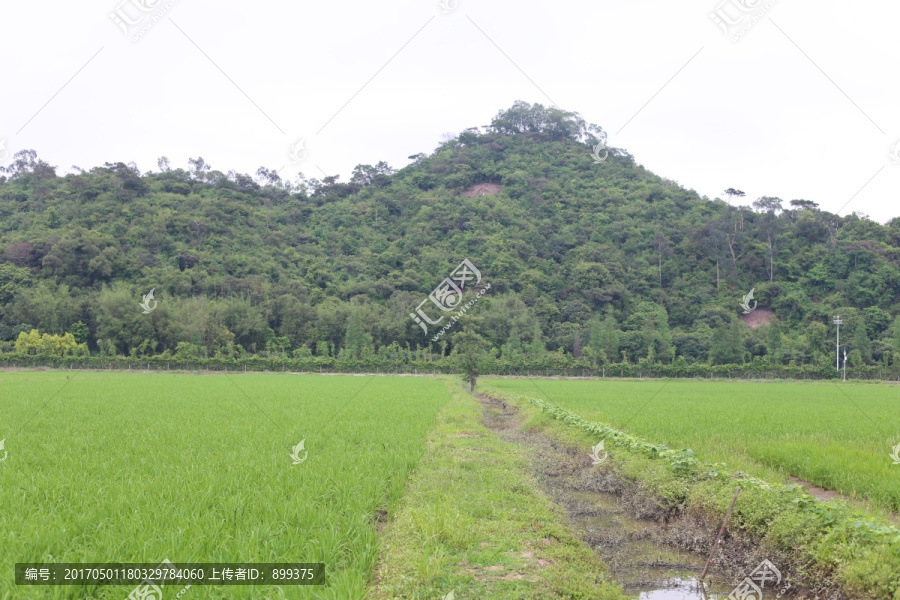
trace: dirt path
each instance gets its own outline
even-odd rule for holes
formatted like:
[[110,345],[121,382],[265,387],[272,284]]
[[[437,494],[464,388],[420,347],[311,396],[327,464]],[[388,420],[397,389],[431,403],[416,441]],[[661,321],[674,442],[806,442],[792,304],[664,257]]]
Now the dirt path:
[[[476,393],[484,408],[484,424],[505,440],[527,448],[532,469],[544,492],[568,515],[571,526],[608,564],[615,579],[622,584],[628,594],[643,600],[688,600],[705,598],[696,583],[720,524],[693,512],[679,513],[660,505],[641,491],[640,486],[619,476],[610,461],[595,467],[586,447],[583,452],[561,444],[540,433],[522,430],[523,418],[516,406]],[[734,586],[766,558],[779,567],[783,577],[793,580],[796,576],[786,557],[761,551],[755,542],[739,533],[729,532],[724,537],[707,577],[706,596],[708,600],[726,598]],[[777,597],[773,591],[763,597],[768,599]],[[787,593],[782,598],[804,597]]]
[[[821,502],[838,499],[867,512],[874,512],[876,509],[870,504],[861,500],[834,490],[823,488],[802,479],[792,476],[788,476],[792,483],[799,485],[805,489],[808,493]],[[896,512],[880,510],[879,514],[896,525],[900,525],[900,516]]]

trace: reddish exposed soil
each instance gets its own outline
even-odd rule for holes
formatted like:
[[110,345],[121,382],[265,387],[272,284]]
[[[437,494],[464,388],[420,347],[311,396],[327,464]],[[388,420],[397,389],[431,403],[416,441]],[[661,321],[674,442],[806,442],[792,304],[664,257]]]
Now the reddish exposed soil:
[[462,196],[471,197],[497,194],[501,189],[500,185],[493,183],[480,183],[472,186],[462,192]]
[[741,315],[741,319],[752,329],[764,324],[768,324],[775,315],[773,310],[765,308],[758,308],[746,315]]

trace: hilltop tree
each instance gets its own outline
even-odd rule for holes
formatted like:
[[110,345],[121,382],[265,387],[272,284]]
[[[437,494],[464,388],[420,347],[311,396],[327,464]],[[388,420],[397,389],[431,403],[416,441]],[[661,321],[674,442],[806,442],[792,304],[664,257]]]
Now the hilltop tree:
[[[596,125],[588,126],[578,113],[566,111],[553,107],[545,107],[539,103],[531,104],[521,101],[517,101],[508,109],[499,111],[489,126],[489,130],[504,135],[529,134],[545,134],[551,140],[569,139],[575,141],[582,141],[591,133],[602,134],[602,130]],[[590,137],[595,140],[595,135]]]
[[[729,206],[735,201],[735,199],[743,199],[746,195],[744,191],[734,188],[729,188],[724,191],[724,193],[728,198]],[[743,209],[743,205],[741,205],[738,210],[739,214],[739,228],[735,227],[735,239],[738,229],[743,233],[744,228]],[[730,240],[729,245],[731,246],[732,254],[734,254],[733,244],[734,246],[734,240]]]
[[798,199],[790,200],[790,204],[797,210],[814,210],[818,209],[819,205],[815,202],[808,200]]
[[764,214],[763,226],[763,230],[767,243],[767,253],[769,261],[769,281],[774,281],[774,260],[776,249],[776,241],[778,221],[775,218],[776,213],[782,210],[782,199],[775,197],[769,197],[765,196],[759,198],[753,202],[753,206],[758,210]]
[[190,166],[190,172],[194,179],[201,180],[205,179],[207,173],[212,167],[201,157],[197,157],[196,159],[192,158],[187,159]]
[[729,198],[729,203],[733,202],[737,198],[743,198],[747,195],[742,191],[735,188],[727,188],[723,193]]

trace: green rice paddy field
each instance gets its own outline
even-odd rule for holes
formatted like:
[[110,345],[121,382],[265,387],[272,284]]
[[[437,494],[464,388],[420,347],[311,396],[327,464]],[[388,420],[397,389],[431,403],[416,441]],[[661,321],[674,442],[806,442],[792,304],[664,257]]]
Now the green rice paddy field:
[[[52,372],[0,372],[0,439],[4,438],[8,457],[0,466],[0,598],[126,598],[131,587],[15,587],[12,577],[14,562],[162,562],[324,562],[328,570],[328,587],[191,587],[189,598],[361,598],[378,558],[376,512],[399,498],[424,450],[423,440],[448,395],[444,382],[424,378],[255,374],[230,376],[173,374],[83,373]],[[307,459],[295,466],[289,451],[304,439]]]
[[[15,562],[217,562],[324,562],[329,570],[327,587],[192,587],[189,598],[364,598],[379,558],[378,514],[392,513],[425,449],[424,441],[450,394],[445,382],[432,378],[270,374],[198,375],[44,371],[0,372],[0,439],[6,440],[0,463],[0,598],[125,598],[131,589],[119,586],[45,587],[15,586],[12,575]],[[695,381],[583,381],[483,379],[478,384],[545,398],[588,419],[604,421],[650,441],[694,449],[702,462],[721,462],[771,480],[787,480],[788,474],[865,499],[882,508],[896,510],[900,503],[900,465],[891,465],[890,448],[900,441],[900,387],[876,384],[701,382]],[[295,465],[290,450],[303,439],[305,461]]]
[[483,379],[482,385],[542,398],[594,421],[601,421],[655,443],[694,450],[702,462],[726,462],[731,470],[741,470],[770,481],[790,482],[791,475],[827,489],[841,491],[883,509],[896,511],[900,506],[900,468],[890,456],[893,447],[900,443],[900,386],[890,384],[811,382],[716,382],[683,380],[657,381],[595,381],[507,379]]

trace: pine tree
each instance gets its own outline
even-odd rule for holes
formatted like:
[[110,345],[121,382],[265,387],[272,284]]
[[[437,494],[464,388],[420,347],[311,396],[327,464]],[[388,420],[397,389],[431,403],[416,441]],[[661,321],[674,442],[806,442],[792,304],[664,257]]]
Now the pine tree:
[[656,344],[659,334],[656,327],[654,316],[651,312],[644,315],[644,324],[641,331],[645,349],[647,350],[647,359],[651,362],[655,361],[656,353]]
[[598,351],[603,349],[603,331],[602,324],[598,317],[594,317],[590,323],[588,344],[592,348]]
[[540,360],[544,356],[546,349],[543,339],[540,324],[536,322],[533,331],[532,342],[529,346],[529,354],[532,360]]
[[614,357],[619,355],[620,342],[619,339],[619,331],[617,328],[617,324],[613,316],[609,314],[604,321],[602,330],[603,332],[603,349],[608,357]]
[[503,347],[502,350],[504,356],[512,357],[519,356],[523,353],[523,348],[520,333],[517,325],[513,324],[506,342]]
[[774,316],[769,323],[769,330],[767,334],[767,353],[776,364],[781,364],[783,355],[783,342],[780,322]]
[[663,306],[657,306],[651,311],[646,313],[642,333],[647,351],[647,358],[652,362],[658,361],[669,362],[674,356],[672,340],[668,322],[668,316]]
[[900,363],[900,315],[895,320],[893,326],[892,351],[893,361],[895,365]]
[[855,330],[852,343],[853,349],[859,351],[862,362],[862,364],[870,364],[872,361],[872,354],[871,343],[866,330],[865,323],[861,318]]
[[588,344],[591,350],[594,364],[598,366],[606,363],[606,356],[603,331],[603,325],[598,317],[594,317],[590,322],[589,337]]
[[729,328],[729,348],[731,356],[734,360],[734,364],[744,364],[744,335],[746,327],[742,321],[736,318],[732,318],[731,324]]
[[665,308],[660,306],[655,314],[655,323],[657,331],[656,346],[656,355],[658,359],[667,363],[674,359],[675,351],[669,326],[669,321],[668,314]]
[[372,339],[370,334],[365,330],[359,309],[358,308],[353,311],[348,319],[344,343],[344,351],[348,359],[360,359],[371,347]]
[[712,339],[712,343],[709,352],[709,362],[714,365],[721,364],[741,364],[743,361],[743,333],[741,329],[742,323],[732,316],[731,322],[722,322],[714,331]]

